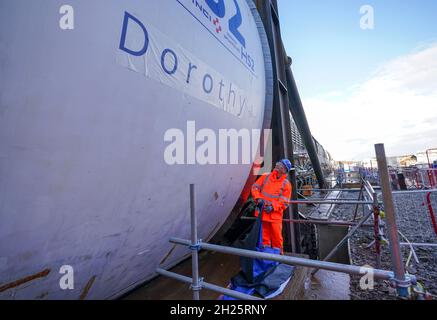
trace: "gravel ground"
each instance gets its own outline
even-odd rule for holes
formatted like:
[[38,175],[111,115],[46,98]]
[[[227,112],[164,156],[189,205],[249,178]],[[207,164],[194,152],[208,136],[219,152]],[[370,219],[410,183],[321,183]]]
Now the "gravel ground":
[[[431,221],[427,207],[423,205],[427,199],[421,194],[416,195],[408,194],[395,194],[394,199],[398,228],[402,233],[410,242],[431,243],[437,243],[437,238],[432,228]],[[416,276],[419,282],[423,284],[428,291],[433,295],[437,295],[437,248],[415,247],[415,251],[419,261],[418,264],[412,257],[407,268],[408,273]],[[374,247],[367,248],[368,244],[373,241],[373,228],[361,228],[350,240],[350,245],[351,261],[356,265],[366,265],[375,266],[375,256]],[[350,289],[351,293],[351,299],[362,300],[389,300],[396,299],[394,291],[386,282],[380,282],[375,284],[374,290],[362,291],[359,285],[360,277],[352,276]],[[336,206],[331,215],[331,219],[344,220],[350,221],[353,218],[355,206]],[[381,269],[391,270],[391,263],[389,249],[388,245],[382,246]],[[402,247],[403,260],[405,264],[410,254],[410,247]],[[350,199],[359,195],[353,192],[343,192],[341,197]],[[431,198],[433,199],[433,207],[437,209],[437,194]],[[358,211],[358,217],[362,217],[363,212],[361,205]],[[401,242],[405,242],[404,239],[400,238]],[[368,222],[374,223],[373,219]]]

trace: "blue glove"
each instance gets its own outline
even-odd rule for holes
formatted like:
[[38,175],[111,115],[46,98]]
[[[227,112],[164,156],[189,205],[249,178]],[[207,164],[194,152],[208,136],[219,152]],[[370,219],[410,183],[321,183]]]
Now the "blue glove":
[[257,206],[260,210],[261,209],[263,208],[265,204],[263,199],[258,199],[257,202]]
[[270,205],[269,205],[265,207],[264,210],[266,213],[271,213],[273,211],[273,207]]

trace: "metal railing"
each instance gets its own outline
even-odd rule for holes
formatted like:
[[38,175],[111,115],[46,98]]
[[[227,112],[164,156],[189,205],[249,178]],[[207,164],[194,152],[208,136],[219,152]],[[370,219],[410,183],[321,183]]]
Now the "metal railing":
[[[402,259],[397,228],[395,211],[393,201],[393,197],[390,185],[390,181],[384,145],[382,144],[375,145],[375,149],[381,183],[384,208],[386,215],[389,242],[391,255],[392,265],[397,281],[402,284],[407,284],[408,280],[405,273],[405,268]],[[401,285],[398,289],[398,293],[402,296],[408,296],[408,286]]]
[[[244,257],[258,259],[268,260],[295,266],[301,266],[311,268],[317,268],[332,271],[358,275],[362,276],[368,274],[369,271],[373,272],[376,279],[389,280],[394,280],[394,273],[391,271],[367,268],[365,268],[358,266],[329,262],[289,256],[264,253],[256,251],[235,248],[207,243],[200,243],[201,249]],[[192,243],[188,240],[176,238],[170,238],[170,243],[182,245],[189,247]]]
[[[200,292],[203,288],[227,295],[237,299],[258,300],[258,298],[205,282],[199,276],[198,253],[201,249],[248,258],[268,260],[290,265],[314,268],[313,274],[320,269],[363,276],[371,272],[376,280],[388,280],[397,290],[399,296],[408,297],[408,288],[417,282],[415,276],[406,276],[400,250],[400,245],[391,189],[386,162],[384,145],[375,146],[381,176],[383,201],[387,219],[387,225],[393,271],[384,270],[337,263],[327,261],[344,242],[369,219],[372,214],[377,217],[379,213],[379,204],[377,200],[377,195],[373,187],[368,183],[363,183],[363,197],[369,196],[371,201],[328,201],[329,203],[364,204],[369,206],[372,210],[361,219],[339,243],[323,261],[280,255],[271,254],[206,243],[197,238],[197,217],[195,207],[195,186],[190,184],[191,240],[172,238],[168,241],[174,244],[188,246],[192,252],[192,278],[187,277],[158,268],[156,272],[161,275],[190,284],[194,300],[200,300]],[[375,229],[375,243],[379,244],[378,233]],[[298,203],[308,203],[311,201],[291,201]]]
[[[308,220],[300,219],[283,219],[282,222],[287,223],[308,224],[319,225],[340,226],[351,226],[351,227],[355,226],[359,223],[357,222],[344,221],[334,220],[326,221],[320,220],[316,220],[306,219]],[[254,217],[240,217],[241,220],[256,220],[256,218]],[[362,227],[373,227],[373,224],[363,224]]]
[[433,189],[437,188],[437,168],[433,168],[403,167],[398,168],[391,168],[389,171],[391,184],[394,191],[407,189],[410,190],[414,190]]
[[[248,300],[263,300],[263,299],[252,296],[232,290],[225,288],[212,284],[205,282],[201,279],[198,279],[198,283],[200,283],[202,288],[226,295],[231,296],[237,299]],[[192,285],[194,283],[193,279],[176,273],[170,272],[160,268],[159,267],[156,271],[158,274]],[[198,297],[199,291],[193,291],[193,296],[194,300],[198,300],[201,298]],[[194,292],[196,293],[194,297]]]

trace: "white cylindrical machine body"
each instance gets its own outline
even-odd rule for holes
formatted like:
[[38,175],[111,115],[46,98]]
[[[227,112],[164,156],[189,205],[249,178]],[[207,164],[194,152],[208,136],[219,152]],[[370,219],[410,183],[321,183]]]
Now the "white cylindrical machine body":
[[[220,129],[253,132],[262,128],[266,98],[266,80],[265,55],[252,1],[238,0],[213,1],[201,0],[141,0],[98,0],[44,1],[2,0],[0,4],[0,287],[6,285],[0,293],[0,299],[91,299],[114,298],[153,277],[158,266],[167,268],[179,262],[190,251],[167,242],[170,237],[190,238],[189,183],[196,184],[199,238],[207,240],[220,228],[235,204],[250,173],[252,164],[239,159],[239,164],[233,164],[220,147]],[[252,136],[252,151],[258,148],[258,141]],[[74,289],[70,287],[70,272],[74,272]],[[215,142],[217,155],[201,151],[214,149]]]

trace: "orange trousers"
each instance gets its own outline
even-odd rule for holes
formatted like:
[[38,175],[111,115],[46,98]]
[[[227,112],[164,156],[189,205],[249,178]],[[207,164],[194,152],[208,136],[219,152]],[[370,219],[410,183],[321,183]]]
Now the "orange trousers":
[[282,251],[280,252],[283,253],[283,246],[282,225],[282,220],[275,222],[262,221],[262,241],[264,246],[268,246],[274,248],[278,248]]

